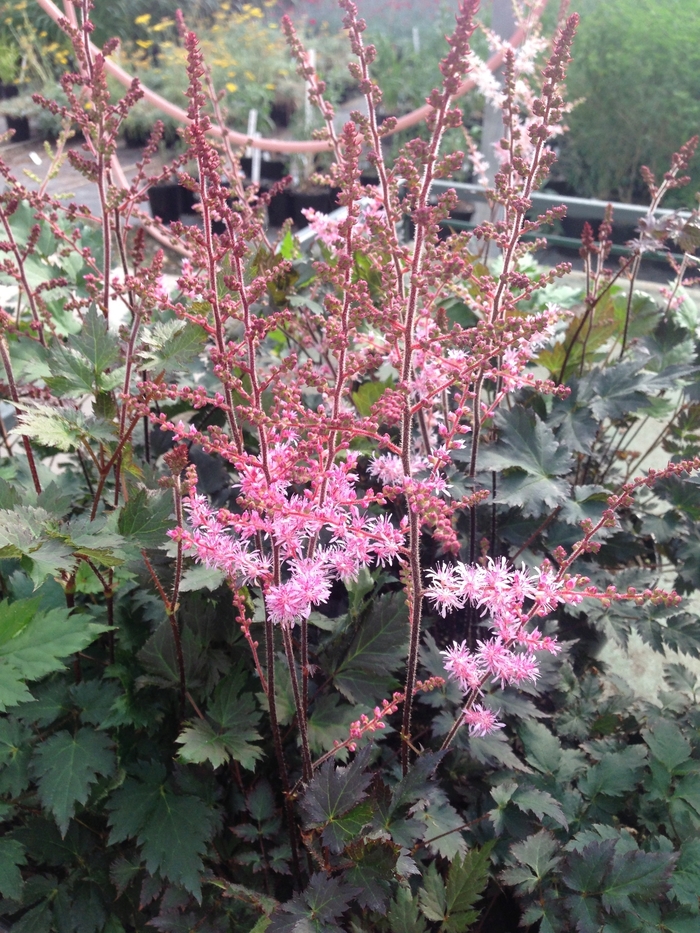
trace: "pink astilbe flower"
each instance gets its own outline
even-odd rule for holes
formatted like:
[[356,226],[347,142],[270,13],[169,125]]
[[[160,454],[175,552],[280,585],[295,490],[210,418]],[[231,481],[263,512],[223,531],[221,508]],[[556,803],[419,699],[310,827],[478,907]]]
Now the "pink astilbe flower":
[[495,732],[500,729],[504,728],[504,723],[499,721],[496,714],[490,710],[478,704],[466,708],[463,712],[463,717],[464,721],[468,726],[470,734],[475,737],[484,737]]
[[[344,460],[315,475],[303,494],[289,492],[298,458],[294,436],[269,448],[265,464],[256,456],[242,457],[238,466],[239,512],[212,508],[193,486],[182,502],[190,525],[169,533],[206,566],[221,569],[234,586],[251,583],[262,588],[268,613],[274,623],[290,626],[308,617],[313,608],[328,601],[333,579],[355,580],[361,569],[376,565],[385,566],[402,557],[406,533],[406,519],[397,528],[388,515],[371,515],[366,507],[374,500],[371,493],[360,498],[357,492],[356,455],[349,451]],[[274,554],[278,562],[276,572]]]

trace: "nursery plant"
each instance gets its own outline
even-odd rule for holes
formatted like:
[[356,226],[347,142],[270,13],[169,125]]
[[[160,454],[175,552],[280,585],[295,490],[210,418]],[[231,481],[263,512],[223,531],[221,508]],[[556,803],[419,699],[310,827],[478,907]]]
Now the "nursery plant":
[[[682,185],[698,139],[680,147],[661,182],[646,172],[652,206],[629,257],[617,271],[608,268],[609,223],[584,235],[585,289],[565,285],[569,267],[537,268],[524,237],[563,212],[530,219],[531,197],[554,160],[548,144],[562,117],[562,89],[577,17],[563,21],[539,77],[507,51],[501,167],[492,193],[493,218],[471,233],[441,235],[439,224],[457,200],[453,190],[431,203],[431,183],[462,167],[463,152],[440,154],[441,137],[463,120],[454,100],[467,67],[477,1],[461,0],[430,101],[429,138],[407,143],[392,166],[383,161],[380,90],[371,77],[375,54],[352,0],[340,0],[357,81],[368,103],[336,133],[331,106],[289,19],[283,29],[320,112],[343,216],[322,225],[312,252],[303,253],[289,228],[272,244],[263,221],[268,194],[241,187],[237,154],[208,135],[223,116],[197,37],[178,19],[189,82],[185,153],[160,172],[148,169],[164,128],[157,124],[132,182],[122,187],[113,157],[122,123],[141,95],[137,81],[121,101],[110,98],[104,61],[116,46],[91,47],[90,0],[80,0],[76,26],[63,19],[78,71],[61,79],[67,103],[44,105],[81,129],[86,142],[66,155],[99,189],[100,215],[18,180],[0,160],[0,270],[5,284],[1,325],[2,392],[17,420],[3,419],[0,470],[0,790],[0,916],[17,933],[268,930],[272,933],[458,933],[469,930],[692,933],[700,915],[698,682],[678,658],[668,666],[661,704],[638,696],[595,657],[596,641],[639,633],[653,649],[699,655],[698,621],[680,601],[698,587],[698,415],[696,309],[685,291],[699,241],[697,216],[655,217],[664,195]],[[200,196],[202,225],[162,227],[141,209],[149,186],[173,173]],[[672,237],[683,255],[661,305],[635,291],[643,254]],[[653,422],[671,461],[647,472],[634,433]],[[184,257],[175,289],[163,284],[164,251],[149,248],[148,228]],[[378,186],[359,184],[361,158],[377,167]],[[406,212],[416,231],[410,243],[400,238]]]

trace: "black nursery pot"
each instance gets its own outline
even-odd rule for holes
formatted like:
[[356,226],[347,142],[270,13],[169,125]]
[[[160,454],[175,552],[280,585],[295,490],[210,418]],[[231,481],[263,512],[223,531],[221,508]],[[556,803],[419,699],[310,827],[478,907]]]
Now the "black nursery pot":
[[[281,180],[285,175],[285,171],[286,167],[284,162],[275,160],[261,160],[260,167],[260,176],[261,180],[272,181],[272,182]],[[248,179],[252,178],[252,157],[243,157],[240,161],[241,167]]]
[[178,185],[180,202],[180,212],[183,214],[196,214],[195,207],[197,203],[197,197],[195,193],[188,188],[182,185]]
[[308,221],[301,212],[303,209],[312,208],[321,213],[327,214],[333,211],[337,206],[338,189],[327,187],[316,186],[305,190],[291,191],[292,207],[292,218],[296,227],[300,230],[308,225]]
[[285,190],[272,196],[268,206],[268,222],[271,227],[281,227],[285,221],[292,216],[292,200],[289,191]]
[[179,220],[181,212],[181,186],[177,184],[165,184],[149,188],[148,195],[152,214],[154,218],[159,217],[163,223],[171,223]]
[[0,84],[0,99],[11,99],[19,95],[19,89],[17,85],[13,84]]
[[30,130],[29,119],[25,116],[16,117],[6,116],[6,121],[8,130],[15,130],[12,142],[23,142],[30,139]]

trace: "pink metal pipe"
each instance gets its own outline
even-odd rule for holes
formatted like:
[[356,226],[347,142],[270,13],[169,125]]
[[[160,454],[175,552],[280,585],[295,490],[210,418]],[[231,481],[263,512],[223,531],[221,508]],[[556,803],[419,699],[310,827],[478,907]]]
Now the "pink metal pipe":
[[[330,150],[330,141],[322,140],[299,141],[257,137],[251,138],[242,133],[226,129],[227,138],[237,146],[249,146],[271,152],[288,153],[312,153]],[[142,84],[145,99],[164,113],[181,123],[187,124],[191,122],[182,108],[178,107]],[[417,124],[426,118],[431,108],[427,104],[399,118],[392,134],[401,131]],[[126,87],[131,85],[133,78],[122,68],[108,58],[105,67],[111,75]],[[41,7],[58,25],[65,16],[51,0],[36,0]],[[549,0],[539,0],[532,13],[530,20],[530,27],[539,20]],[[500,51],[492,55],[487,62],[489,70],[494,71],[504,62],[504,52]],[[510,39],[510,46],[517,47],[522,42],[527,32],[526,28],[522,26],[517,28]],[[467,79],[461,85],[454,97],[459,97],[465,94],[475,86],[473,79]],[[224,135],[220,127],[212,125],[210,133],[220,136]],[[92,50],[96,54],[99,50],[91,44]]]

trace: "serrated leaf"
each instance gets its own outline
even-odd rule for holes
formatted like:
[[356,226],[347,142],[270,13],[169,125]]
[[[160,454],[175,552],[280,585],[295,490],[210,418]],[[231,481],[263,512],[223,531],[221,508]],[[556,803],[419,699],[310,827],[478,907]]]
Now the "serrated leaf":
[[171,517],[173,510],[172,497],[165,492],[151,497],[144,488],[131,492],[129,500],[119,513],[118,524],[119,533],[128,539],[133,540],[142,548],[158,547],[167,540],[167,531],[174,526]]
[[425,827],[423,842],[432,853],[451,860],[466,852],[466,843],[461,831],[464,827],[464,820],[451,804],[437,799],[429,802],[425,809],[416,813],[414,817],[424,823]]
[[510,851],[511,857],[525,868],[508,867],[501,875],[507,883],[517,885],[523,893],[531,893],[559,863],[562,859],[554,854],[558,849],[558,844],[550,832],[544,830],[530,836],[522,842],[512,845]]
[[218,683],[205,720],[199,719],[189,724],[176,741],[181,745],[180,758],[188,763],[201,763],[208,760],[215,769],[231,758],[249,770],[254,770],[256,761],[263,755],[261,747],[251,744],[262,739],[257,729],[262,713],[256,708],[253,695],[248,692],[241,694],[244,682],[237,670]]
[[108,422],[88,416],[78,409],[58,408],[39,401],[15,403],[20,410],[19,422],[9,433],[35,438],[39,444],[66,452],[80,447],[83,442],[108,442],[114,439],[115,426]]
[[158,872],[164,878],[183,886],[200,901],[201,895],[202,858],[215,827],[215,811],[196,796],[189,794],[176,795],[165,780],[164,770],[156,766],[140,780],[129,778],[122,787],[113,794],[107,806],[111,813],[109,821],[111,828],[110,845],[133,837],[139,842],[148,872],[152,875]]
[[488,882],[490,861],[490,853],[495,843],[490,841],[480,850],[473,850],[466,854],[462,860],[459,856],[451,863],[446,885],[447,919],[444,927],[447,933],[462,933],[478,916],[479,912],[473,909],[473,905],[478,901]]
[[581,380],[580,389],[580,397],[590,408],[595,416],[600,419],[607,418],[616,419],[625,418],[630,414],[649,407],[650,403],[650,392],[652,377],[642,372],[643,360],[629,360],[594,369]]
[[616,851],[611,869],[605,877],[601,900],[604,908],[617,914],[632,910],[634,900],[647,901],[656,899],[668,890],[668,880],[677,858],[677,853],[630,851],[621,853]]
[[512,798],[513,802],[520,810],[533,812],[540,820],[545,815],[549,816],[562,826],[568,829],[568,822],[560,805],[550,793],[530,787],[516,790]]
[[394,864],[395,860],[393,851],[389,846],[374,845],[370,843],[364,846],[361,857],[345,874],[345,880],[357,889],[356,901],[359,906],[375,911],[383,916],[387,914],[387,909],[392,890],[391,882],[394,876]]
[[420,799],[427,798],[434,785],[431,778],[439,764],[447,753],[443,752],[428,752],[421,755],[392,791],[391,812],[396,811],[401,807],[411,804]]
[[334,921],[345,913],[352,899],[357,892],[357,888],[344,885],[338,878],[330,878],[323,874],[317,873],[312,876],[308,885],[303,893],[294,895],[291,901],[283,905],[280,912],[274,914],[268,929],[269,933],[335,933],[341,929]]
[[431,863],[423,875],[423,886],[419,893],[419,902],[422,913],[429,921],[442,922],[445,918],[447,907],[447,898],[445,886],[434,863]]
[[406,605],[402,595],[388,594],[378,599],[353,640],[344,658],[334,674],[334,681],[339,690],[353,702],[365,702],[386,696],[392,680],[391,675],[405,660],[408,641],[408,627],[406,623]]
[[697,677],[689,668],[682,664],[676,664],[670,663],[664,665],[664,680],[671,689],[686,693],[694,697],[698,686]]
[[24,682],[38,679],[54,671],[62,669],[64,658],[87,647],[98,635],[107,630],[106,626],[98,625],[88,622],[86,616],[70,612],[66,609],[53,609],[46,613],[37,611],[40,599],[23,599],[11,603],[0,601],[0,625],[5,637],[0,636],[0,709],[33,699]]
[[671,894],[679,904],[691,908],[695,914],[700,912],[700,839],[689,839],[682,844],[679,857],[674,869],[671,879]]
[[3,897],[17,901],[21,901],[23,881],[20,869],[26,862],[25,847],[19,842],[7,836],[0,838],[0,893]]
[[104,734],[83,726],[73,735],[65,729],[54,734],[36,748],[32,761],[32,767],[37,780],[39,796],[44,806],[53,813],[62,836],[66,834],[70,820],[74,816],[76,804],[84,804],[87,800],[90,787],[96,782],[98,774],[107,777],[113,773],[116,763],[109,738]]
[[640,745],[631,745],[621,750],[603,755],[599,763],[590,768],[579,780],[578,787],[582,794],[590,799],[600,795],[611,797],[618,797],[633,790],[641,778],[641,774],[646,760],[646,749]]
[[409,888],[399,887],[395,899],[392,903],[388,913],[388,918],[392,933],[426,933],[427,926],[420,913],[417,900],[412,897]]
[[549,479],[566,474],[571,466],[571,454],[558,443],[554,436],[552,429],[535,414],[520,406],[514,406],[510,412],[501,411],[495,420],[499,430],[499,443],[493,447],[482,447],[479,464],[480,468],[500,470],[515,466],[536,478]]
[[343,703],[338,693],[332,693],[318,698],[314,703],[313,711],[308,721],[308,736],[311,749],[314,753],[319,754],[330,750],[334,747],[334,743],[347,737],[350,724],[358,718],[358,713],[356,708],[347,703]]
[[678,767],[686,762],[691,757],[691,748],[690,743],[680,730],[676,724],[666,719],[658,719],[651,728],[643,732],[643,737],[653,756],[665,766],[670,772],[674,772]]
[[339,855],[347,845],[360,834],[362,830],[372,819],[373,809],[371,802],[365,800],[343,815],[331,820],[323,831],[322,838],[323,844],[328,846],[331,852]]
[[364,773],[372,749],[368,747],[359,752],[348,767],[338,767],[332,759],[326,762],[319,770],[310,783],[300,805],[305,817],[306,824],[310,826],[324,826],[324,838],[327,829],[329,843],[337,852],[342,851],[342,829],[336,837],[335,829],[328,829],[366,797],[366,789],[372,778],[371,773]]
[[167,374],[186,371],[192,362],[205,346],[207,338],[206,333],[202,327],[193,323],[179,319],[166,322],[158,322],[149,329],[144,338],[145,349],[141,353],[141,368]]

